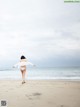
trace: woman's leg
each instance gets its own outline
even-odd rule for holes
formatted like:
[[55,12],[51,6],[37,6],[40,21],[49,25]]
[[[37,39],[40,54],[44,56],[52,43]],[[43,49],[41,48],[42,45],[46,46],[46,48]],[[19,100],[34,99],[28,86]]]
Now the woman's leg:
[[22,76],[22,84],[24,82],[25,84],[25,78],[26,70],[21,70]]
[[23,81],[25,81],[26,70],[24,70],[23,73]]

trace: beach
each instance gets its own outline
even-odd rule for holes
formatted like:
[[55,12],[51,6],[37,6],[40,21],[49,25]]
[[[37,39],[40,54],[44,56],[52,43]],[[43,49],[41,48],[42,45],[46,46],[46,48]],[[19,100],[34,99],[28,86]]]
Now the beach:
[[21,84],[21,80],[0,80],[0,100],[6,100],[7,104],[8,107],[80,107],[80,81],[75,81],[59,80],[26,80],[26,83],[25,84]]

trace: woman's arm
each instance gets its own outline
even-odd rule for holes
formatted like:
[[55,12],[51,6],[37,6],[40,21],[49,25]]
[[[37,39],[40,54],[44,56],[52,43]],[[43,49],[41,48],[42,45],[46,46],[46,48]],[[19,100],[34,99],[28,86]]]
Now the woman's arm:
[[13,68],[15,68],[19,66],[21,64],[19,63],[15,63],[17,64],[13,65]]

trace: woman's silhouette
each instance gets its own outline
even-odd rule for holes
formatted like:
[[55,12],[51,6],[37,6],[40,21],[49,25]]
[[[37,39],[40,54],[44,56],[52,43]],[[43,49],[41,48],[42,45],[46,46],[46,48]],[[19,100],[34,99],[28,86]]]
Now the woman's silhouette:
[[28,61],[24,55],[23,54],[20,58],[20,62],[19,62],[12,67],[18,67],[16,66],[20,67],[20,69],[22,76],[22,84],[26,83],[25,82],[26,69],[27,65],[30,65],[35,66],[30,62],[28,62]]

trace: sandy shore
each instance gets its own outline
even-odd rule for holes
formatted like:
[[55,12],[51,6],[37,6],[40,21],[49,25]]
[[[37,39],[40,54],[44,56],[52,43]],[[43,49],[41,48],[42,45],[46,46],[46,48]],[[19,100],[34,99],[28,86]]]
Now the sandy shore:
[[26,83],[22,85],[20,80],[12,80],[8,81],[10,80],[4,81],[5,80],[0,80],[0,100],[6,100],[8,104],[8,107],[80,107],[80,82],[74,81],[76,82],[68,81],[62,81],[46,80],[28,80]]

